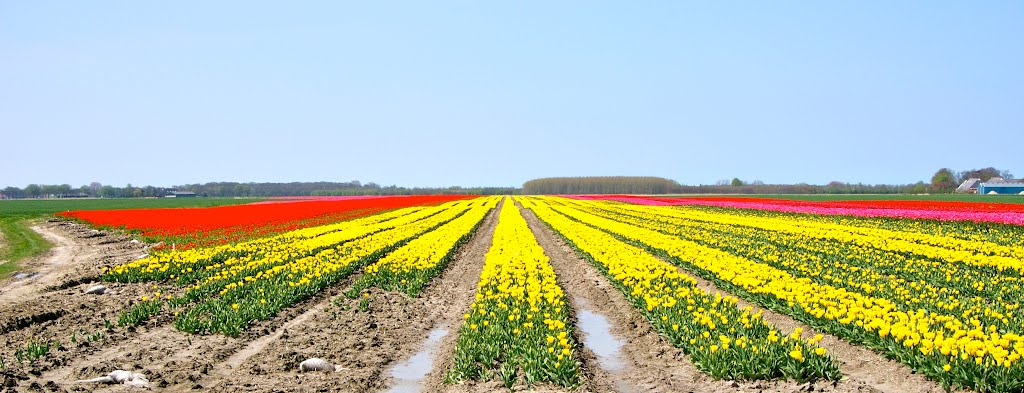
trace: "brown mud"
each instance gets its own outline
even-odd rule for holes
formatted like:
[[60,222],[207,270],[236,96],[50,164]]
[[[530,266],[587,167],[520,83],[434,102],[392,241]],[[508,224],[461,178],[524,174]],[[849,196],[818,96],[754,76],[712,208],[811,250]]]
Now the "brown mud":
[[[65,221],[35,223],[30,228],[55,245],[47,252],[21,263],[21,270],[0,283],[0,304],[8,305],[29,298],[34,294],[75,286],[79,284],[98,280],[103,268],[127,261],[146,254],[146,245],[141,243],[132,243],[130,237],[120,234],[112,234],[91,229],[84,225]],[[17,276],[28,276],[21,279]]]
[[[102,295],[87,295],[83,293],[89,286],[97,283],[103,268],[132,260],[145,253],[145,245],[135,242],[125,235],[95,231],[85,226],[70,222],[59,221],[35,224],[31,227],[56,245],[46,253],[22,263],[21,274],[5,279],[0,286],[0,347],[5,348],[0,354],[0,360],[4,364],[3,383],[5,387],[22,386],[56,387],[39,379],[45,372],[67,366],[113,342],[124,339],[130,332],[111,329],[116,323],[119,313],[147,291],[144,284],[107,284],[111,291]],[[48,347],[46,356],[36,359],[29,353],[42,347]]]

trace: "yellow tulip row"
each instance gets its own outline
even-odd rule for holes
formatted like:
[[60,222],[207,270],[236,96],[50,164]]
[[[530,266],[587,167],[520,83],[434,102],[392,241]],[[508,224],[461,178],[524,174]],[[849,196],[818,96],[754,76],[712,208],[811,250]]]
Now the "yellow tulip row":
[[[471,210],[480,207],[471,199],[444,204],[440,206],[407,210],[405,215],[395,212],[384,213],[384,218],[376,217],[352,221],[346,226],[331,225],[337,230],[322,232],[317,236],[308,236],[315,231],[304,230],[304,235],[289,234],[285,238],[296,240],[291,243],[277,241],[272,248],[222,260],[210,261],[179,259],[176,268],[181,269],[178,276],[167,276],[186,286],[184,295],[169,301],[183,308],[177,314],[175,325],[186,332],[203,333],[215,332],[236,336],[252,321],[271,317],[284,308],[313,295],[368,263],[414,239],[466,214]],[[125,269],[123,275],[135,274],[134,279],[159,280],[147,266]],[[239,247],[252,247],[250,243]]]
[[487,197],[475,200],[475,204],[461,216],[428,233],[424,234],[365,268],[365,274],[354,287],[356,291],[369,286],[376,286],[386,289],[399,289],[415,296],[443,268],[457,248],[471,236],[487,214],[495,208],[502,198],[498,197]]
[[750,308],[739,309],[736,305],[736,298],[712,296],[697,287],[695,279],[680,272],[678,268],[663,261],[643,249],[629,245],[598,229],[582,224],[556,212],[539,198],[523,199],[523,205],[529,208],[610,278],[664,336],[691,356],[698,368],[716,378],[753,380],[782,377],[800,380],[831,379],[835,380],[841,377],[838,365],[826,355],[826,351],[813,345],[820,337],[808,343],[801,341],[798,332],[794,335],[783,335],[774,327],[762,320],[760,312],[752,314]]
[[[221,291],[220,295],[251,282],[256,282],[260,279],[284,274],[295,279],[288,286],[298,286],[309,282],[311,275],[328,274],[346,268],[352,263],[392,247],[396,244],[463,215],[467,210],[463,208],[466,202],[459,202],[449,209],[417,221],[388,229],[377,231],[370,231],[370,235],[357,238],[351,241],[323,249],[315,254],[293,260],[280,264],[278,259],[270,258],[250,262],[246,264],[225,265],[223,269],[194,286],[196,290],[213,283],[220,287],[219,283],[228,282]],[[325,245],[330,245],[336,240],[321,236]],[[301,242],[303,247],[311,247],[309,240]],[[283,255],[294,255],[295,253],[285,251]],[[364,232],[370,228],[363,228]],[[323,247],[312,247],[314,249]]]
[[987,266],[999,269],[1012,269],[1020,272],[1024,271],[1024,248],[1019,245],[1006,245],[985,241],[975,241],[963,239],[954,236],[938,235],[836,224],[825,218],[812,218],[805,216],[780,215],[756,216],[741,212],[727,213],[688,207],[640,206],[622,205],[621,208],[643,212],[654,212],[666,216],[713,223],[744,226],[799,235],[813,239],[831,239],[889,251],[907,252],[947,262],[958,262],[976,266]]
[[[218,272],[207,277],[204,282],[198,283],[197,288],[210,282],[237,281],[236,286],[241,287],[246,280],[237,277],[247,277],[249,281],[258,278],[251,274],[255,271],[262,271],[264,276],[283,271],[297,269],[303,265],[323,260],[330,261],[334,264],[342,263],[346,266],[350,261],[359,259],[425,230],[453,219],[466,212],[466,202],[458,202],[449,209],[419,220],[383,229],[370,225],[352,230],[353,234],[360,233],[364,234],[348,241],[339,241],[340,235],[324,235],[301,241],[298,250],[285,249],[275,252],[272,256],[243,263],[225,263],[221,266],[213,265],[219,268]],[[309,250],[321,250],[314,254],[296,259],[288,259],[289,256],[301,255]],[[323,243],[319,245],[314,244],[315,239],[322,239]],[[377,225],[391,225],[382,223]]]
[[167,252],[117,266],[106,272],[107,279],[118,281],[141,281],[170,279],[185,283],[201,279],[230,266],[245,266],[251,263],[276,265],[297,258],[304,257],[330,246],[343,243],[375,232],[408,224],[450,209],[468,205],[469,201],[455,201],[432,207],[411,207],[345,222],[322,226],[330,229],[315,227],[301,229],[266,238],[234,244]]
[[[933,311],[960,315],[965,318],[976,316],[986,323],[1012,329],[1020,327],[1005,325],[1014,319],[1024,284],[1022,277],[1002,274],[991,269],[961,264],[944,263],[907,253],[879,250],[854,244],[820,239],[810,239],[796,235],[741,226],[718,224],[659,215],[654,208],[650,213],[623,209],[616,205],[602,206],[590,204],[587,211],[600,216],[697,241],[710,247],[722,249],[778,267],[800,277],[806,277],[857,292],[875,296],[883,296],[905,307],[922,307]],[[836,261],[835,255],[843,255],[843,261]]]
[[[996,325],[984,325],[979,319],[905,307],[890,299],[817,282],[809,277],[797,277],[785,270],[675,235],[589,213],[579,205],[604,204],[622,206],[606,202],[577,203],[566,202],[553,210],[565,216],[645,246],[671,257],[675,261],[763,305],[781,310],[844,337],[868,343],[945,384],[999,390],[1019,389],[1021,381],[1016,377],[1024,371],[1020,359],[1024,354],[1024,338],[1016,331],[1000,330]],[[701,221],[771,229],[761,217],[751,217],[752,225],[746,225],[741,214],[721,214],[728,217],[717,217],[706,211],[679,213],[670,208],[629,206],[624,209],[673,217],[685,214]],[[810,240],[823,237],[823,230],[813,230],[806,232],[783,220],[778,222],[784,232],[802,234]],[[835,236],[858,244],[859,237]],[[832,261],[841,265],[844,255],[835,255]],[[920,251],[913,244],[895,243]],[[883,244],[886,239],[868,241],[872,244]],[[1020,326],[1019,320],[1008,325]],[[975,265],[988,265],[984,262]]]
[[570,387],[578,384],[578,362],[574,353],[575,345],[568,330],[568,312],[563,291],[557,283],[554,271],[517,207],[512,202],[505,202],[500,212],[491,247],[486,255],[475,299],[460,330],[453,367],[448,374],[448,381],[460,381],[468,379],[489,380],[496,374],[510,389],[520,375],[528,382],[547,382]]
[[[254,239],[240,243],[161,253],[131,263],[118,266],[122,270],[142,270],[155,271],[166,270],[174,265],[226,259],[257,255],[300,240],[310,239],[334,232],[343,232],[347,233],[340,241],[361,235],[353,232],[363,227],[401,218],[407,223],[436,213],[443,206],[429,207],[422,207],[416,206],[391,211],[347,221],[295,230],[268,237]],[[393,222],[389,224],[400,224],[400,222]]]

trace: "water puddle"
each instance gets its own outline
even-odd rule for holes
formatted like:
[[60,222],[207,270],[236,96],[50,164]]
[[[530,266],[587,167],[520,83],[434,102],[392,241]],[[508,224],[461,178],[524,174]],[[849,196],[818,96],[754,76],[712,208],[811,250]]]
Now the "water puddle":
[[432,330],[418,352],[408,359],[397,364],[391,368],[390,375],[394,380],[394,385],[386,392],[393,393],[417,393],[422,391],[424,387],[422,383],[426,376],[432,368],[438,346],[443,338],[448,334],[448,330],[439,328]]
[[602,368],[611,373],[619,373],[623,371],[625,366],[620,353],[620,349],[623,345],[621,340],[613,335],[610,330],[611,325],[603,315],[595,313],[586,309],[582,309],[577,315],[577,322],[578,326],[584,333],[583,344],[597,355],[600,364]]

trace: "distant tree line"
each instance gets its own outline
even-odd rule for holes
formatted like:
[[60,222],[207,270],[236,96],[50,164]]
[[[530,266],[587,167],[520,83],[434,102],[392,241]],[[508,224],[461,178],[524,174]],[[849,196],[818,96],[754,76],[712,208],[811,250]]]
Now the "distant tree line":
[[902,185],[874,185],[846,183],[837,181],[833,181],[825,185],[813,185],[804,183],[792,184],[763,184],[745,183],[734,185],[712,185],[682,186],[677,193],[684,194],[912,194],[928,192],[928,185],[924,182]]
[[316,190],[310,195],[317,196],[346,196],[369,195],[458,195],[462,194],[469,195],[512,195],[521,194],[521,190],[514,187],[463,187],[455,186],[444,188],[427,188],[417,187],[411,188],[392,186],[387,186],[374,190],[346,188],[326,190]]
[[57,185],[31,184],[23,188],[9,186],[0,190],[3,198],[119,198],[162,197],[167,195],[172,191],[190,191],[200,196],[213,197],[263,197],[286,196],[347,196],[370,195],[420,195],[443,194],[504,195],[520,193],[519,189],[512,187],[448,187],[428,188],[420,187],[412,188],[393,186],[383,187],[372,182],[364,184],[358,181],[349,182],[317,182],[261,183],[214,182],[202,184],[189,184],[172,187],[156,187],[152,186],[136,187],[129,184],[123,187],[109,186],[94,182],[89,185],[74,188],[67,184]]
[[134,187],[130,183],[123,187],[118,187],[92,182],[92,183],[75,188],[67,184],[56,185],[30,184],[23,188],[9,186],[0,190],[4,198],[85,198],[89,197],[97,198],[161,197],[169,193],[167,188],[150,186]]
[[178,186],[177,190],[194,192],[200,196],[223,197],[261,197],[284,196],[349,196],[372,195],[426,195],[449,194],[498,195],[518,193],[517,189],[510,187],[419,187],[411,188],[395,186],[383,186],[370,182],[364,184],[358,181],[348,182],[302,182],[280,183],[251,183],[219,182]]
[[851,184],[835,181],[823,186],[806,184],[779,185],[765,184],[760,181],[746,182],[737,178],[719,181],[714,185],[682,185],[672,180],[658,177],[562,177],[530,180],[523,185],[523,194],[876,194],[921,193],[928,191],[928,185],[923,182],[906,185],[877,185]]
[[904,194],[945,193],[952,192],[964,180],[971,178],[979,178],[985,181],[996,176],[1008,179],[1013,176],[1008,171],[996,169],[992,167],[955,172],[945,168],[936,173],[930,184],[923,181],[910,184],[888,185],[874,185],[834,181],[825,185],[797,184],[766,184],[758,179],[748,183],[738,178],[717,181],[715,185],[682,185],[672,180],[658,177],[565,177],[533,179],[523,184],[523,194]]
[[523,194],[664,194],[678,192],[680,184],[672,180],[658,177],[637,177],[612,176],[608,177],[561,177],[534,179],[523,183]]

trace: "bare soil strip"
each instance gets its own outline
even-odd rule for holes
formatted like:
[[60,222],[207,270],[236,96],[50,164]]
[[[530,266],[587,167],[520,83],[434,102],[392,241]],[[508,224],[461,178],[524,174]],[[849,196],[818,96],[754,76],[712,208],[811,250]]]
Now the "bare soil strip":
[[[4,281],[0,294],[0,347],[5,348],[0,357],[7,368],[3,372],[3,382],[5,386],[25,384],[43,386],[44,381],[37,381],[43,372],[66,366],[78,358],[94,352],[110,341],[123,339],[125,332],[107,330],[105,321],[116,321],[120,311],[143,292],[143,285],[109,284],[114,293],[102,295],[86,295],[82,292],[98,278],[101,268],[130,260],[145,252],[145,245],[131,242],[127,236],[96,232],[84,226],[68,222],[48,222],[35,225],[33,229],[57,245],[48,253],[23,263],[25,273],[32,273],[31,277],[20,279],[13,277]],[[46,357],[32,362],[19,363],[16,354],[17,349],[25,350],[28,345],[47,345],[51,345]]]
[[330,305],[331,301],[323,301],[304,313],[295,318],[290,320],[270,334],[259,338],[248,343],[245,348],[235,353],[215,368],[215,372],[224,377],[229,376],[231,372],[251,357],[261,352],[272,343],[280,338],[289,330],[294,330]]
[[[75,383],[75,381],[104,375],[116,369],[127,370],[142,373],[159,389],[179,385],[176,390],[199,387],[198,382],[210,371],[213,361],[230,355],[232,349],[241,346],[241,340],[220,335],[198,336],[177,331],[170,323],[150,328],[142,327],[118,340],[109,342],[107,347],[93,354],[77,359],[71,364],[43,374],[38,380],[73,391],[103,391],[103,385]],[[122,387],[110,387],[116,390]]]
[[0,304],[9,304],[31,298],[33,294],[43,291],[49,287],[57,286],[72,277],[98,276],[105,261],[112,265],[111,261],[121,262],[135,256],[145,253],[145,245],[131,242],[127,236],[94,231],[82,225],[69,222],[44,222],[33,225],[32,229],[54,244],[53,248],[43,255],[31,259],[23,263],[21,273],[30,276],[26,278],[17,278],[13,276],[0,285]]
[[[124,333],[119,340],[112,340],[109,347],[78,359],[66,366],[43,374],[39,379],[74,391],[104,391],[103,386],[77,383],[73,381],[103,375],[117,368],[143,373],[157,388],[167,388],[171,390],[205,389],[216,381],[237,376],[223,365],[237,361],[233,356],[243,359],[266,346],[267,337],[273,338],[277,332],[287,333],[287,326],[302,323],[313,310],[322,310],[330,304],[330,297],[341,292],[341,285],[331,288],[322,295],[299,303],[270,320],[257,322],[238,338],[227,337],[219,334],[207,335],[196,335],[178,331],[173,326],[171,317],[166,315],[141,327]],[[116,391],[124,388],[115,386],[110,388]]]

